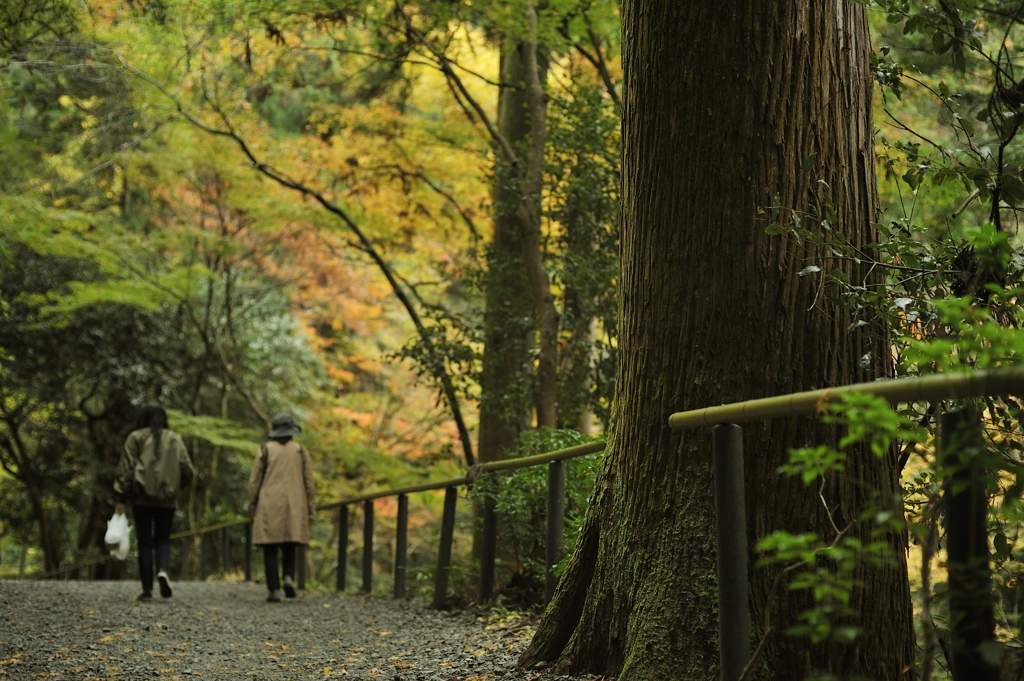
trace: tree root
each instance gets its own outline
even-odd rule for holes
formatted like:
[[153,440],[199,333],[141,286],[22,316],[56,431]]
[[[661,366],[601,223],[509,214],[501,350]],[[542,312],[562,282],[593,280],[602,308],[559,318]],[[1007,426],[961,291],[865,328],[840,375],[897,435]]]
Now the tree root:
[[592,505],[582,528],[575,552],[569,562],[531,642],[517,662],[517,668],[522,669],[558,659],[572,636],[581,617],[589,587],[595,570],[599,541],[600,508]]

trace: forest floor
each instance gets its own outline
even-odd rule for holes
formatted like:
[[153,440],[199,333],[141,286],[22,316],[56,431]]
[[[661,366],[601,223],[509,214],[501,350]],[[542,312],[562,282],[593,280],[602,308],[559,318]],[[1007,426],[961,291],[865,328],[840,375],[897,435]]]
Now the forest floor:
[[514,670],[515,661],[532,636],[533,622],[513,616],[490,620],[463,612],[444,613],[428,609],[422,602],[323,592],[300,593],[297,599],[267,604],[265,588],[258,584],[227,582],[172,583],[174,597],[136,603],[140,588],[136,582],[0,581],[0,680],[73,679],[145,680],[330,679],[401,681],[550,681],[557,678],[543,672]]

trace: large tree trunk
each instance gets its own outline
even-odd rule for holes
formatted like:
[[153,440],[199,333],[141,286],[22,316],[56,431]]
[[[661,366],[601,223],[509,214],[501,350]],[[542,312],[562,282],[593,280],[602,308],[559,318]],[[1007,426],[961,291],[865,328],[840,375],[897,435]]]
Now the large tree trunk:
[[[619,370],[613,440],[577,550],[521,664],[560,659],[564,671],[617,675],[621,679],[716,679],[718,674],[717,595],[709,429],[673,432],[666,426],[670,412],[871,379],[890,374],[887,343],[873,322],[851,333],[852,314],[832,300],[816,278],[797,276],[813,252],[790,239],[764,234],[773,201],[809,220],[829,195],[836,209],[830,227],[858,246],[871,242],[877,200],[874,186],[868,34],[864,7],[841,0],[740,0],[736,2],[629,0],[623,9],[624,73],[622,264]],[[851,646],[812,646],[804,639],[772,633],[758,678],[803,679],[815,670],[880,679],[912,678],[913,654],[911,609],[902,538],[892,536],[896,567],[859,571],[863,586],[853,597],[862,633]],[[749,546],[774,530],[833,534],[816,489],[776,473],[791,446],[836,442],[836,430],[810,417],[746,424],[746,494]],[[840,527],[854,518],[872,490],[891,495],[898,490],[893,464],[863,452],[851,455],[844,478],[828,480],[824,493]],[[756,643],[762,636],[766,602],[775,571],[756,567],[751,573],[751,613]],[[773,608],[774,632],[784,631],[807,601],[785,592]],[[863,266],[840,263],[850,282],[863,282],[868,275]]]

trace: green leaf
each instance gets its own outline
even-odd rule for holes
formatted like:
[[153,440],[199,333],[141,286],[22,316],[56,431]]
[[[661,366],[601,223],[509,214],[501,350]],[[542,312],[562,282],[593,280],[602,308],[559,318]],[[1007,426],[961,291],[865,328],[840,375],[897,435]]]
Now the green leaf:
[[844,454],[825,445],[819,445],[814,447],[790,449],[788,462],[778,469],[780,473],[789,476],[799,476],[805,485],[809,485],[820,477],[832,473],[842,472],[845,468],[844,463],[846,458]]
[[1010,174],[1002,174],[999,179],[1001,192],[999,197],[1010,203],[1015,204],[1024,201],[1024,184],[1018,176]]
[[962,45],[955,41],[951,41],[950,45],[955,44],[956,46],[952,54],[952,58],[954,69],[958,72],[963,74],[966,70],[966,56]]
[[1003,532],[998,532],[993,539],[993,547],[995,551],[995,555],[998,560],[1005,560],[1010,554],[1012,550],[1012,546]]
[[969,137],[973,137],[975,134],[975,130],[974,126],[969,119],[958,116],[956,116],[956,120],[960,123],[964,131]]
[[817,153],[811,153],[805,160],[802,167],[801,172],[806,173],[812,170],[817,160]]

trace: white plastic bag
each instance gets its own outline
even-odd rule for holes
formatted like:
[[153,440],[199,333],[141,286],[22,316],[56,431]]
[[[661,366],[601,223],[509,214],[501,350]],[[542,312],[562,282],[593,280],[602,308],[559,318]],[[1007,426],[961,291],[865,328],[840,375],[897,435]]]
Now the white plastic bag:
[[126,516],[122,513],[116,513],[108,522],[107,530],[105,536],[105,543],[110,552],[111,556],[121,561],[125,560],[128,555],[130,547],[130,530]]

